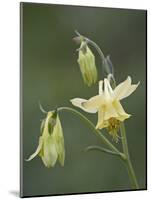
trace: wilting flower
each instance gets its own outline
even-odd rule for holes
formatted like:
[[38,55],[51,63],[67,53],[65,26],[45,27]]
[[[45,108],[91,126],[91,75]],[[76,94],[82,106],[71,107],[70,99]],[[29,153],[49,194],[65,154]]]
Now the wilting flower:
[[102,79],[99,83],[99,95],[93,97],[88,100],[83,99],[79,98],[72,99],[71,101],[73,105],[79,107],[85,111],[90,113],[94,113],[98,112],[98,121],[96,126],[96,130],[97,129],[107,128],[108,132],[113,136],[113,139],[118,140],[118,136],[117,133],[119,128],[120,122],[121,122],[130,117],[130,114],[127,114],[124,110],[120,102],[120,100],[121,100],[127,97],[134,92],[139,84],[131,84],[131,77],[128,77],[125,81],[121,83],[113,90],[108,79],[106,77],[103,82]]
[[95,58],[92,52],[85,41],[82,41],[81,44],[79,51],[79,54],[78,61],[82,75],[85,83],[89,86],[90,86],[96,82],[97,80],[97,71],[95,63]]
[[58,159],[61,165],[64,166],[65,153],[64,144],[64,140],[63,133],[60,120],[58,115],[55,110],[50,112],[48,112],[46,119],[43,120],[41,124],[41,130],[42,134],[39,139],[39,144],[36,150],[27,160],[28,161],[32,160],[35,156],[39,155],[41,158],[45,166],[49,168],[54,166],[57,160]]

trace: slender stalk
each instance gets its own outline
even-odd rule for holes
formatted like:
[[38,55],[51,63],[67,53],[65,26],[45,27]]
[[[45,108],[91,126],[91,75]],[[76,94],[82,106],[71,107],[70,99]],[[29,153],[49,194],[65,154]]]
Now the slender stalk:
[[[126,158],[125,160],[125,164],[127,169],[131,184],[133,189],[139,189],[138,183],[136,177],[132,164],[130,158],[129,153],[127,140],[125,126],[123,121],[120,126],[120,130],[122,138],[122,141],[123,151]],[[113,87],[114,89],[116,86],[116,82],[114,78]]]
[[60,111],[67,111],[72,113],[78,116],[81,120],[85,122],[92,131],[100,138],[102,142],[106,145],[113,151],[119,155],[122,160],[126,159],[125,158],[125,155],[118,150],[103,134],[97,129],[95,127],[91,121],[89,120],[82,114],[78,111],[72,108],[68,107],[61,107],[57,109],[58,113]]
[[100,47],[93,41],[86,37],[82,35],[76,30],[75,29],[75,33],[80,37],[84,38],[86,41],[88,43],[94,47],[97,51],[102,61],[103,62],[105,58],[105,57]]
[[91,146],[88,146],[85,150],[86,152],[91,150],[92,152],[92,150],[99,151],[112,155],[119,156],[119,153],[115,152],[116,151],[111,151],[105,148],[95,145]]
[[93,41],[88,38],[85,37],[85,38],[87,42],[88,43],[94,47],[97,51],[99,55],[101,57],[102,63],[104,61],[105,57],[100,47]]
[[125,127],[124,123],[121,123],[120,128],[122,139],[122,141],[123,151],[126,157],[125,162],[128,173],[131,183],[133,189],[139,189],[139,188],[136,177],[132,164],[130,158],[129,154],[127,141]]

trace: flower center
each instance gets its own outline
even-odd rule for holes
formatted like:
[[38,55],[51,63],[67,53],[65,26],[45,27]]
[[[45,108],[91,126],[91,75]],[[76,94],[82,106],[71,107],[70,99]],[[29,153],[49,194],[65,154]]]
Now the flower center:
[[109,133],[113,138],[114,141],[117,142],[118,142],[119,136],[118,137],[118,132],[120,124],[120,121],[115,118],[114,119],[113,117],[108,120],[109,125],[108,125],[107,129]]

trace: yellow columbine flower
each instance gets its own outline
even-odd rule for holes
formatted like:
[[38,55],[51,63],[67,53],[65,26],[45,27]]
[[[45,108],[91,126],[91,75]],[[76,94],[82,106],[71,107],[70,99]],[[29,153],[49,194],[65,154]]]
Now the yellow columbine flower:
[[79,54],[78,61],[82,75],[85,83],[89,86],[90,86],[95,83],[96,83],[97,79],[97,71],[95,63],[95,58],[92,52],[85,41],[82,41],[81,44],[79,51]]
[[57,160],[58,159],[61,165],[64,166],[65,153],[64,144],[64,140],[63,133],[60,120],[58,115],[57,115],[56,111],[51,111],[53,112],[48,112],[46,119],[42,121],[41,127],[42,135],[39,139],[39,144],[36,150],[27,160],[28,161],[32,160],[35,156],[39,155],[41,158],[45,166],[49,168],[54,166]]
[[121,122],[130,117],[130,114],[127,114],[124,110],[120,102],[120,100],[121,100],[127,97],[134,92],[139,84],[131,84],[131,77],[128,77],[125,81],[121,83],[113,90],[108,79],[106,77],[103,82],[102,79],[99,83],[99,95],[93,97],[88,100],[83,99],[79,98],[72,99],[71,101],[73,105],[79,107],[85,111],[90,113],[94,113],[98,112],[98,121],[95,129],[99,129],[106,128],[117,142],[118,138],[117,132],[119,128],[120,122]]

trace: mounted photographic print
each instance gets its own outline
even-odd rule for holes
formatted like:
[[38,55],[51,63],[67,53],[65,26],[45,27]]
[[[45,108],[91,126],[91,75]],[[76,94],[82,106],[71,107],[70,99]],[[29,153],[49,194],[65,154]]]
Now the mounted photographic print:
[[142,10],[109,8],[78,6],[31,3],[20,3],[21,51],[21,115],[20,176],[20,197],[55,195],[62,195],[120,191],[147,190],[147,170],[146,166],[147,144],[147,102],[146,93],[147,83],[146,48],[147,10]]

